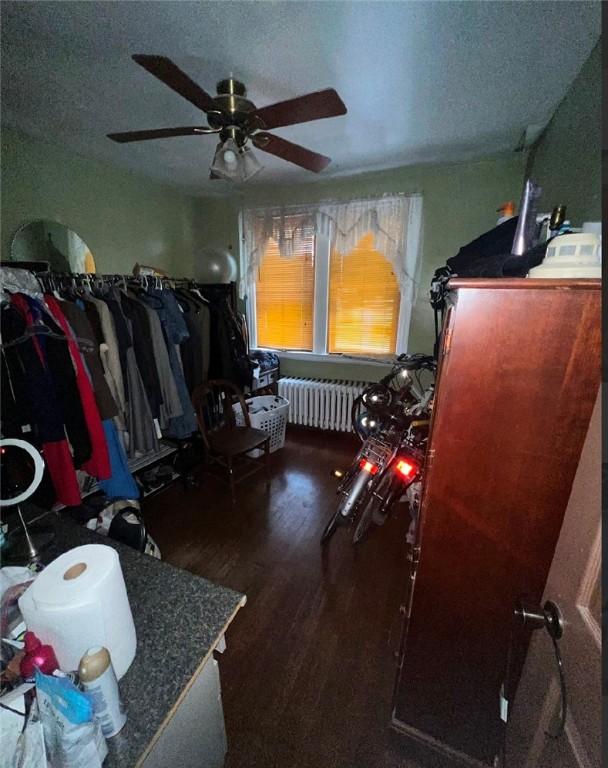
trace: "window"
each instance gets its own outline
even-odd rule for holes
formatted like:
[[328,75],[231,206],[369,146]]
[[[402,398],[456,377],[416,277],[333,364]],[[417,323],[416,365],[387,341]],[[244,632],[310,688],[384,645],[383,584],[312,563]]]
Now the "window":
[[299,251],[287,259],[280,255],[278,244],[273,238],[268,241],[260,266],[259,277],[256,283],[256,309],[257,345],[263,347],[309,351],[313,351],[314,250],[314,236],[312,235]]
[[405,350],[418,256],[421,204],[415,205],[404,197],[369,201],[360,201],[317,208],[307,207],[286,212],[279,209],[253,209],[242,213],[241,294],[246,296],[252,346],[319,354],[388,355]]
[[398,283],[390,264],[383,254],[374,248],[374,238],[372,232],[367,232],[353,250],[343,255],[332,249],[330,261],[328,352],[352,354],[390,354],[396,351],[397,333],[401,295]]

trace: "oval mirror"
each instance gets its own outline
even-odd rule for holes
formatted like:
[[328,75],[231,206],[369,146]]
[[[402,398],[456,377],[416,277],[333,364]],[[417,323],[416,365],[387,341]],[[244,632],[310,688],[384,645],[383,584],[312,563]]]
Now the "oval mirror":
[[58,272],[95,273],[96,269],[93,255],[84,241],[74,232],[63,224],[50,220],[43,219],[26,224],[18,230],[13,239],[11,247],[11,260],[22,262],[48,262],[50,270]]

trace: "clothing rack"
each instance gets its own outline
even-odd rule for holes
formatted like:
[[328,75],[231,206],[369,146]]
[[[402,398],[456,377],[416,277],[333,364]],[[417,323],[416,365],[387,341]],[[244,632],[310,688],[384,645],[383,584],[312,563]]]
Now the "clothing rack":
[[193,278],[185,277],[175,277],[156,275],[139,275],[112,273],[80,273],[47,271],[35,273],[35,277],[43,284],[66,286],[68,280],[70,284],[80,286],[84,284],[97,284],[102,283],[131,285],[135,284],[145,286],[162,288],[169,287],[198,286],[197,282]]
[[[217,302],[227,298],[230,307],[235,314],[237,313],[237,293],[236,282],[224,283],[201,283],[190,277],[176,277],[160,275],[141,275],[110,273],[79,273],[46,271],[31,274],[39,281],[42,287],[53,290],[56,286],[65,287],[71,285],[75,287],[90,286],[96,283],[105,282],[110,284],[137,285],[144,287],[171,288],[190,287],[199,289],[204,297],[210,301]],[[65,284],[69,281],[69,285]]]
[[210,298],[218,299],[227,296],[230,300],[234,295],[234,306],[236,306],[236,283],[202,283],[191,277],[182,276],[178,277],[162,275],[140,275],[113,273],[86,273],[58,272],[49,270],[41,271],[32,271],[31,262],[1,261],[0,266],[4,268],[15,269],[28,273],[37,281],[43,280],[49,283],[64,285],[66,280],[85,282],[108,282],[112,284],[125,283],[144,285],[156,284],[160,288],[163,284],[168,287],[177,286],[181,287],[191,285],[209,294]]
[[[24,294],[50,306],[61,297],[67,301],[66,308],[75,300],[85,312],[81,304],[122,302],[129,301],[130,288],[142,287],[149,295],[144,298],[137,289],[133,291],[132,302],[145,298],[150,308],[166,313],[167,300],[175,309],[181,308],[183,320],[178,323],[188,325],[191,338],[201,322],[205,330],[197,337],[202,340],[207,332],[209,341],[202,343],[208,358],[202,368],[196,368],[200,358],[192,357],[193,351],[184,351],[184,343],[176,337],[171,344],[166,340],[169,355],[181,355],[181,375],[188,377],[186,362],[191,378],[186,382],[190,395],[197,382],[210,378],[233,378],[244,388],[248,370],[246,333],[241,326],[237,306],[236,283],[221,284],[201,283],[190,277],[155,276],[112,273],[87,273],[44,271],[33,272],[28,265],[16,262],[2,265],[0,275],[7,305],[11,305],[18,298],[13,294]],[[164,428],[160,449],[128,458],[128,469],[132,476],[164,460],[173,467],[173,475],[166,485],[148,491],[142,487],[142,498],[161,489],[179,478],[187,485],[193,484],[192,471],[199,462],[200,447],[196,429],[183,436],[178,433],[165,435]],[[51,312],[48,325],[44,315],[38,316],[21,337],[6,337],[7,354],[19,343],[25,343],[35,337],[45,337],[76,344],[82,353],[96,354],[97,346],[73,333],[70,337],[51,330]],[[102,489],[100,483],[88,479],[79,491],[81,500]],[[120,414],[118,421],[125,423],[125,401],[114,395]],[[142,371],[151,371],[150,366],[142,366],[137,358],[138,351],[134,344],[135,358],[132,362]],[[198,298],[199,310],[187,295],[191,291]],[[174,298],[160,298],[164,288],[173,293]],[[118,439],[124,429],[115,424],[112,428]],[[118,365],[119,352],[115,339],[114,365]],[[137,316],[128,314],[134,323],[133,329],[137,328]],[[132,339],[148,339],[147,335],[141,333],[140,322],[140,334]],[[211,371],[209,354],[218,367]],[[143,396],[147,394],[146,384],[142,378]],[[156,422],[157,438],[161,441],[160,428]],[[155,298],[166,307],[154,305]],[[59,499],[55,509],[60,508],[63,503]],[[131,333],[131,320],[127,326]]]

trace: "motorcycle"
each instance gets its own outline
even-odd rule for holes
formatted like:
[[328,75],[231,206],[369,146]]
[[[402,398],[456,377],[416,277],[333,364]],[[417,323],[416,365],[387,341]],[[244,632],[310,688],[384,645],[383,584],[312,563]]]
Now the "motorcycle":
[[432,356],[417,355],[401,355],[393,365],[390,373],[379,382],[369,385],[354,402],[351,414],[353,429],[362,441],[362,445],[346,474],[336,473],[342,478],[336,493],[340,496],[338,508],[324,529],[320,543],[325,546],[339,526],[348,525],[358,518],[353,537],[353,544],[361,541],[371,524],[382,525],[395,502],[405,494],[409,504],[412,521],[407,539],[412,541],[415,528],[434,389],[433,381],[423,388],[420,376],[422,371],[429,371],[434,379],[436,364]]

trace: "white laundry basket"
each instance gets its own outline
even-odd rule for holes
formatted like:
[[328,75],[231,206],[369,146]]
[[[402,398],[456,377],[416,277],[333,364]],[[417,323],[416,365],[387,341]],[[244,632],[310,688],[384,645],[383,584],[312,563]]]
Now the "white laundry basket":
[[[270,435],[270,449],[271,453],[284,446],[289,402],[286,398],[278,396],[268,395],[266,396],[257,396],[246,399],[251,425],[254,428],[260,429]],[[235,403],[233,407],[237,426],[244,426],[245,422],[240,403]],[[247,454],[257,458],[264,453],[261,449],[255,449]]]

